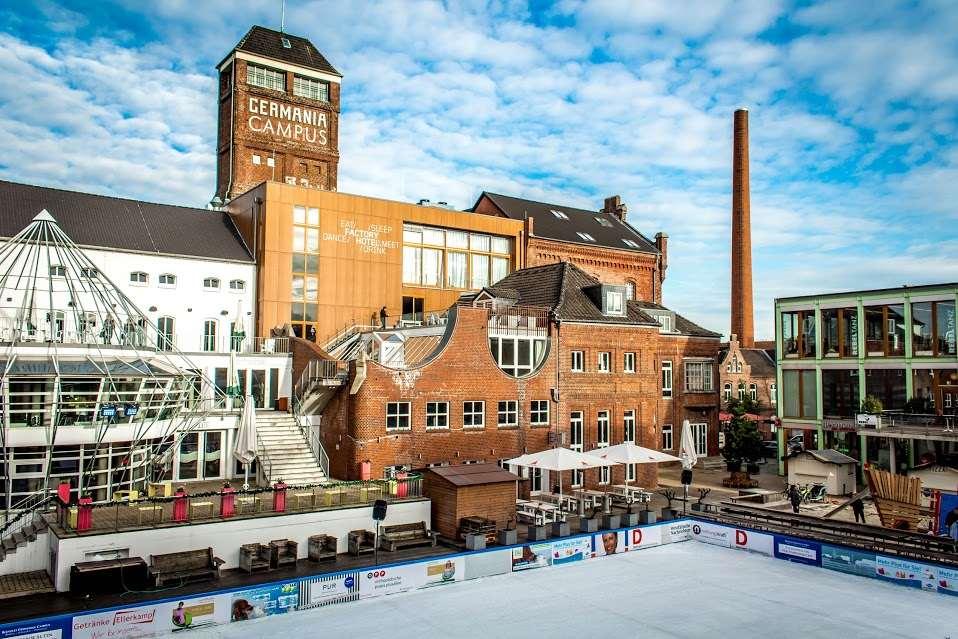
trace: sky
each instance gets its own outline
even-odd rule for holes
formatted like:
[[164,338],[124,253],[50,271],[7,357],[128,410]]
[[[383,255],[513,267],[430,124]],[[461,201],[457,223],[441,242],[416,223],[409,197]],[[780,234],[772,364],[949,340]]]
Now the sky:
[[[424,198],[468,208],[483,190],[598,210],[604,197],[618,193],[629,206],[628,222],[650,237],[661,230],[671,236],[664,303],[709,329],[729,333],[732,112],[741,106],[750,109],[751,201],[756,337],[773,338],[772,307],[777,296],[958,281],[958,1],[839,0],[817,3],[776,0],[622,0],[356,1],[286,0],[286,31],[308,37],[343,75],[339,190],[412,202]],[[214,194],[216,121],[215,66],[254,23],[279,28],[282,0],[101,0],[95,1],[21,0],[0,5],[0,179],[178,204],[204,206]]]

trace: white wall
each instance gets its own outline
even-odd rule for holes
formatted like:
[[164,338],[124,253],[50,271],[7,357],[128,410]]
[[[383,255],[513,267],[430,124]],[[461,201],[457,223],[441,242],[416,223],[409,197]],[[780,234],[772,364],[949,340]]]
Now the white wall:
[[0,575],[7,575],[44,570],[48,570],[50,565],[51,538],[53,535],[48,530],[37,536],[37,539],[17,548],[16,552],[6,554],[5,558],[0,562]]
[[[61,539],[51,533],[56,551],[55,563],[48,572],[53,575],[57,591],[69,591],[70,567],[76,563],[87,560],[87,553],[128,549],[130,556],[140,556],[149,564],[151,555],[212,547],[216,556],[224,560],[223,569],[237,568],[239,558],[239,548],[242,544],[258,542],[267,543],[272,540],[284,538],[298,541],[298,558],[308,557],[308,536],[319,534],[329,534],[337,537],[339,541],[338,552],[346,552],[348,531],[359,529],[375,530],[371,506],[358,507],[274,516],[238,519],[191,525],[174,525],[153,529],[97,535],[72,536]],[[385,525],[430,521],[431,504],[429,500],[389,503]]]

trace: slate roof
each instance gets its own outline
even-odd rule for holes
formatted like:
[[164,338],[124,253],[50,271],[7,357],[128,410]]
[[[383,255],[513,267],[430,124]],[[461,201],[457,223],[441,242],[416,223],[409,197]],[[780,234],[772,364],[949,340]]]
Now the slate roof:
[[227,213],[208,210],[146,202],[4,181],[0,181],[0,238],[13,237],[29,224],[41,210],[46,209],[70,238],[78,245],[149,253],[252,262],[251,255]]
[[[279,61],[339,76],[342,76],[308,39],[260,26],[254,25],[226,57],[223,62],[235,51],[242,51]],[[289,49],[283,46],[283,37],[290,43]]]
[[[529,217],[534,218],[533,231],[536,236],[562,241],[592,246],[601,246],[620,250],[656,254],[660,253],[653,242],[627,223],[620,220],[613,214],[575,208],[562,205],[545,203],[483,191],[476,203],[486,196],[507,217],[518,220],[523,220]],[[576,232],[585,232],[595,238],[596,242],[591,242],[578,236]],[[558,218],[551,211],[556,210],[566,214],[568,220]],[[627,239],[635,243],[639,248],[628,246],[622,239]],[[598,223],[597,218],[606,220],[606,224]]]
[[[711,331],[700,326],[676,312],[672,311],[675,316],[674,328],[677,333],[680,334],[698,337],[721,337],[721,334]],[[646,310],[671,310],[664,306],[652,302],[642,301],[631,301],[630,305],[636,305],[640,308]]]
[[838,451],[833,449],[811,450],[807,449],[795,454],[798,455],[807,454],[824,463],[846,464],[849,463],[858,464],[857,460]]
[[469,486],[519,481],[520,477],[499,467],[498,465],[490,463],[474,464],[438,467],[434,467],[429,470],[456,486]]
[[[751,367],[752,375],[756,377],[773,377],[775,374],[775,367],[774,356],[767,351],[761,348],[740,348],[739,349],[745,362]],[[719,353],[719,363],[724,364],[729,353],[728,343],[723,343],[723,347]]]

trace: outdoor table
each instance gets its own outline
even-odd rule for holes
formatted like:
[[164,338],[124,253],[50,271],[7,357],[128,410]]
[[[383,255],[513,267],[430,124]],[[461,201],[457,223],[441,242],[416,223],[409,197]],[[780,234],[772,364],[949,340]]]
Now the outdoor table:
[[214,509],[213,501],[190,501],[189,508],[189,519],[195,519],[195,510],[207,508],[209,513],[209,517],[213,517]]
[[587,489],[577,489],[574,494],[585,502],[587,506],[595,508],[594,507],[601,505],[602,501],[605,497],[606,493]]

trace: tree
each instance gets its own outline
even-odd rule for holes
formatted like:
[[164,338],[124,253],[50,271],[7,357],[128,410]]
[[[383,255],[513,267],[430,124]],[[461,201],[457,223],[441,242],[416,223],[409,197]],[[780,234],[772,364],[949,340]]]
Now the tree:
[[727,403],[727,410],[734,416],[725,430],[725,445],[722,450],[722,454],[728,465],[731,472],[736,472],[742,463],[753,464],[763,457],[762,437],[755,423],[744,416],[749,413],[754,414],[761,410],[761,404],[757,401],[752,399],[747,395],[741,398],[732,398]]

